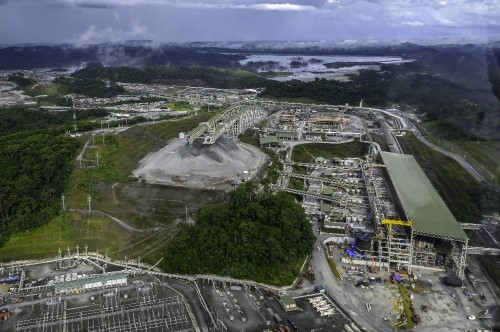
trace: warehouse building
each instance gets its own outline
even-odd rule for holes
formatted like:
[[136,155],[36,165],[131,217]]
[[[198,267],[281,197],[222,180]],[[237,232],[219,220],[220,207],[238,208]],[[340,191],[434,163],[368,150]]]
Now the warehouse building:
[[85,291],[110,287],[122,286],[127,285],[127,274],[105,274],[103,275],[98,275],[92,276],[88,278],[66,281],[60,282],[55,284],[55,292],[59,294],[65,294]]
[[385,167],[383,171],[400,220],[375,220],[378,227],[385,227],[387,236],[377,243],[379,253],[389,264],[404,267],[410,272],[413,266],[417,266],[450,269],[463,279],[468,241],[467,236],[413,156],[386,152],[381,152],[380,157]]

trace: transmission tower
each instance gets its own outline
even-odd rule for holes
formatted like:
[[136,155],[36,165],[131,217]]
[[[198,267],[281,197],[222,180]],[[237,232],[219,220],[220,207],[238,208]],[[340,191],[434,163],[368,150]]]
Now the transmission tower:
[[75,133],[78,131],[77,122],[76,111],[72,106],[73,112],[73,129]]

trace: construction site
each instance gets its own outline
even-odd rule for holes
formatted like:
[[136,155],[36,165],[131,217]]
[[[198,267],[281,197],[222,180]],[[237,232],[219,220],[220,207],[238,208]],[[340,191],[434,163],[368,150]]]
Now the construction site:
[[[392,130],[400,124],[397,119],[379,117],[379,126],[373,124],[373,112],[358,108],[343,108],[339,107],[330,111],[337,121],[320,121],[322,126],[315,141],[328,141],[328,133],[335,133],[335,137],[344,137],[344,141],[331,142],[331,148],[339,150],[338,146],[357,140],[370,146],[366,154],[344,158],[325,158],[316,155],[313,161],[307,163],[293,160],[293,149],[303,145],[307,149],[311,135],[300,136],[300,129],[311,125],[310,117],[297,115],[276,117],[277,121],[274,125],[279,129],[291,128],[294,132],[293,139],[280,140],[282,144],[275,147],[288,151],[285,167],[277,184],[277,189],[302,197],[302,205],[313,222],[318,224],[318,236],[332,258],[338,262],[339,272],[351,280],[358,287],[372,286],[374,282],[390,281],[396,283],[411,283],[417,274],[442,275],[440,283],[454,287],[467,287],[464,294],[475,294],[484,306],[486,302],[485,292],[495,298],[495,294],[485,289],[480,290],[467,265],[467,255],[499,255],[499,248],[471,247],[465,230],[480,230],[483,225],[461,223],[456,220],[413,156],[398,153],[397,140]],[[391,136],[393,141],[387,144],[392,152],[384,152],[372,138],[373,133],[382,136]],[[479,309],[474,314],[464,315],[471,319],[492,317]],[[303,182],[301,190],[290,185],[292,180]],[[406,318],[401,320],[399,324],[406,325]],[[269,130],[261,134],[267,138]],[[400,305],[394,305],[397,313]],[[371,277],[365,278],[369,272]],[[344,130],[349,134],[342,134]]]
[[[467,229],[473,225],[458,223],[414,158],[410,155],[381,151],[379,145],[373,142],[371,132],[383,135],[385,124],[370,131],[366,123],[366,112],[358,112],[358,108],[333,107],[329,110],[313,106],[298,108],[293,112],[275,114],[271,123],[272,128],[266,128],[261,135],[261,142],[269,143],[272,136],[285,145],[275,145],[288,151],[285,167],[277,184],[280,190],[302,196],[304,209],[313,219],[321,221],[324,229],[336,234],[326,241],[343,245],[345,249],[345,262],[402,270],[411,273],[414,266],[450,271],[463,280],[467,254],[489,253],[487,249],[468,247],[468,238],[463,229]],[[331,141],[333,147],[358,140],[370,147],[365,155],[330,159],[318,156],[310,163],[293,161],[291,157],[293,148],[301,141],[306,144],[310,141]],[[297,179],[304,182],[304,190],[292,189],[289,185],[290,179]],[[304,172],[293,172],[298,166]]]

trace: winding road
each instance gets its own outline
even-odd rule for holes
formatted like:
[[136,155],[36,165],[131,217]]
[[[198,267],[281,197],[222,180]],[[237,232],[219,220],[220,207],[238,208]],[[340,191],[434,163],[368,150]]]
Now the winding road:
[[428,141],[415,126],[411,121],[404,117],[387,110],[378,109],[374,108],[366,108],[366,109],[379,112],[394,118],[399,127],[401,127],[397,129],[408,130],[413,132],[416,138],[426,145],[435,150],[447,156],[452,158],[460,164],[476,181],[481,182],[486,180],[471,164],[458,154],[449,151]]
[[422,135],[417,129],[412,129],[414,134],[421,142],[435,150],[447,156],[452,158],[458,162],[472,177],[480,183],[487,180],[468,162],[461,156],[457,154],[444,149],[430,142],[424,137]]

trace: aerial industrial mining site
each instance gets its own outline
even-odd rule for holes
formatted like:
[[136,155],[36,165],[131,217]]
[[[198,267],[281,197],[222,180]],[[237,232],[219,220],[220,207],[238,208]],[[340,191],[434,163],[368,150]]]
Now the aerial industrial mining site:
[[[268,185],[275,192],[283,191],[292,194],[303,207],[316,237],[316,242],[308,259],[303,263],[301,276],[292,285],[280,287],[215,275],[181,275],[164,273],[155,265],[141,260],[141,256],[121,252],[122,258],[112,257],[101,250],[81,245],[75,248],[62,248],[51,257],[0,263],[2,309],[0,329],[7,331],[217,331],[392,331],[402,326],[420,331],[486,331],[498,323],[498,293],[493,282],[478,267],[476,255],[498,255],[500,250],[496,248],[499,238],[498,216],[484,216],[482,224],[468,224],[456,219],[413,156],[406,153],[397,140],[408,135],[430,145],[415,126],[419,118],[400,113],[397,108],[379,109],[348,105],[316,105],[279,102],[262,99],[247,91],[176,87],[155,92],[155,96],[199,105],[207,103],[222,110],[209,119],[193,126],[146,155],[130,173],[140,183],[202,189],[231,190],[245,182],[263,177],[270,162],[269,151],[276,153],[280,167],[278,180]],[[133,126],[106,129],[105,121],[103,129],[87,135],[89,141],[110,135],[125,135]],[[489,246],[480,247],[471,245],[466,230],[482,237]],[[258,145],[243,143],[240,138],[243,134],[257,139]],[[126,116],[119,112],[121,105],[116,111],[113,121],[125,122]],[[145,85],[129,85],[127,89],[144,92]],[[93,159],[83,152],[76,164]],[[91,197],[82,210],[92,210]],[[462,163],[460,155],[450,155]],[[156,115],[148,113],[153,124]],[[187,113],[176,116],[194,116]]]

